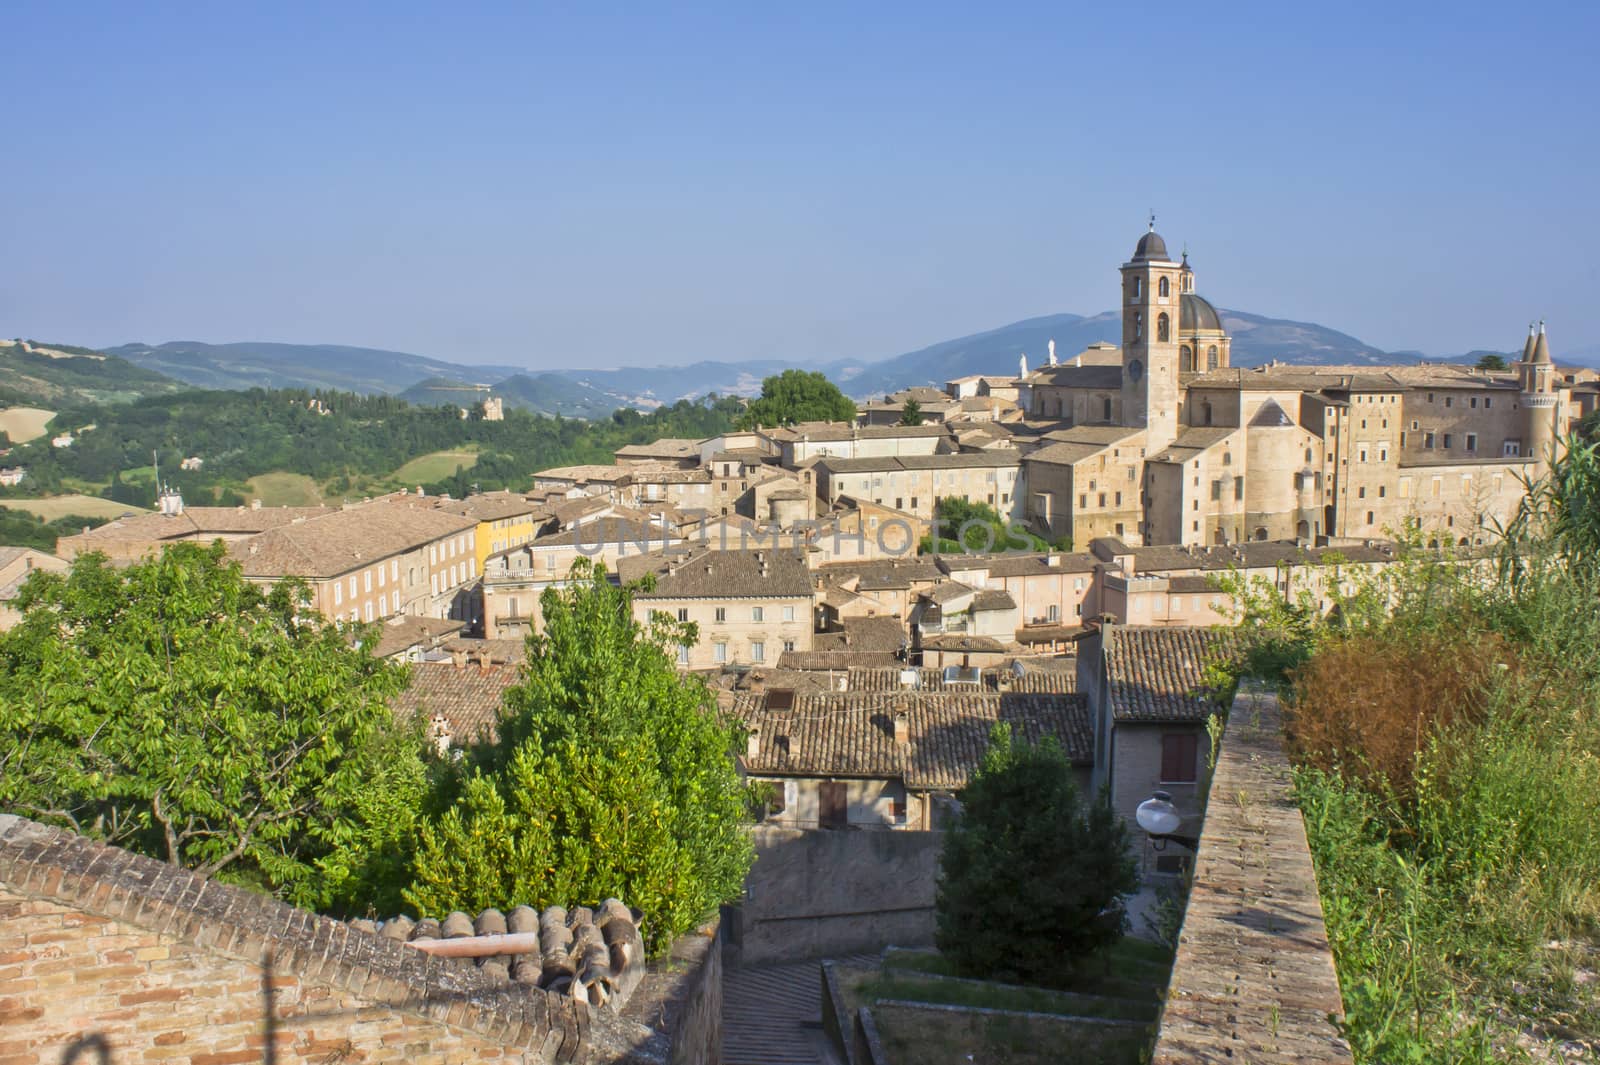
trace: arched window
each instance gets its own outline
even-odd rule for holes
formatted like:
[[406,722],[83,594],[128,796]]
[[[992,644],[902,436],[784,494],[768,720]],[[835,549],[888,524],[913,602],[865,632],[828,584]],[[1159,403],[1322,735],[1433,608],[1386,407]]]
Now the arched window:
[[1143,325],[1142,314],[1136,312],[1133,318],[1133,335],[1132,339],[1136,341],[1143,338]]
[[1193,372],[1195,368],[1194,363],[1194,358],[1192,349],[1187,345],[1183,345],[1180,349],[1180,369],[1184,372]]
[[1203,403],[1203,421],[1205,426],[1211,426],[1213,423],[1213,407],[1210,401],[1208,400]]
[[[1158,316],[1157,327],[1157,338],[1158,342],[1165,343],[1170,341],[1170,320],[1167,313],[1163,312]],[[1162,279],[1164,284],[1166,279]]]
[[1170,283],[1168,278],[1164,276],[1159,279],[1158,288],[1158,295],[1162,298],[1166,298],[1170,296]]
[[1110,422],[1112,418],[1112,400],[1107,396],[1103,402],[1104,421]]
[[1211,345],[1208,349],[1207,356],[1207,370],[1214,370],[1218,368],[1218,349],[1215,345]]
[[1309,522],[1302,520],[1297,523],[1297,538],[1303,540],[1310,538],[1310,527]]
[[1268,530],[1264,527],[1257,527],[1254,531],[1254,538],[1258,541],[1265,541],[1268,537]]
[[1130,296],[1136,301],[1142,297],[1142,278],[1135,276],[1132,280]]
[[1223,453],[1222,464],[1225,466],[1231,465],[1232,458],[1230,450]]

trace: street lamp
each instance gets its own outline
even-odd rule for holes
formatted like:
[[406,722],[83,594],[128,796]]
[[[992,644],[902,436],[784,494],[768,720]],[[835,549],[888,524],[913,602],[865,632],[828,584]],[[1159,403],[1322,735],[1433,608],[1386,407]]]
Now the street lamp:
[[1147,832],[1157,850],[1164,849],[1166,842],[1171,841],[1194,851],[1198,851],[1199,837],[1180,834],[1183,817],[1172,803],[1170,794],[1164,791],[1155,791],[1152,797],[1139,804],[1136,810],[1136,820],[1141,829]]

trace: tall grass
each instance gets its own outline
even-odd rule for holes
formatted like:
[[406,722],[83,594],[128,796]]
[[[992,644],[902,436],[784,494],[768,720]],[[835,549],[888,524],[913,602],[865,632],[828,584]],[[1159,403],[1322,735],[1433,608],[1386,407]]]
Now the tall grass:
[[1600,462],[1592,450],[1575,449],[1510,528],[1511,544],[1496,570],[1420,558],[1399,566],[1359,594],[1359,607],[1301,628],[1262,624],[1291,695],[1290,736],[1296,779],[1346,1006],[1348,1035],[1360,1062],[1454,1063],[1545,1059],[1557,1043],[1600,1060],[1600,1055],[1600,784],[1600,526]]

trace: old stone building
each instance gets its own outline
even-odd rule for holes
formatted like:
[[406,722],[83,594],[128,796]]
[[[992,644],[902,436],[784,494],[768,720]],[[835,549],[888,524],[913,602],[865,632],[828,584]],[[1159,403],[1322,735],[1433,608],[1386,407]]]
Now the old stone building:
[[1115,363],[1100,346],[1070,361],[1044,366],[1020,378],[1021,398],[1032,419],[1055,419],[1059,427],[1039,426],[1022,460],[1027,518],[1040,533],[1084,543],[1096,536],[1116,536],[1132,543],[1203,545],[1256,540],[1378,537],[1414,520],[1435,542],[1484,543],[1516,507],[1527,479],[1542,472],[1572,421],[1575,404],[1562,393],[1578,386],[1555,371],[1543,327],[1531,331],[1513,372],[1491,372],[1450,365],[1340,367],[1271,365],[1247,371],[1231,366],[1231,340],[1216,309],[1197,293],[1187,254],[1175,262],[1152,225],[1121,269],[1122,342]]

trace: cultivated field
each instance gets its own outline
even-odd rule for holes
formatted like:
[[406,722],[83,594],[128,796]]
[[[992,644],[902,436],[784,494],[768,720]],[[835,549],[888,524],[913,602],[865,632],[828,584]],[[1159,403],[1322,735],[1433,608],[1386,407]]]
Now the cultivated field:
[[53,520],[66,516],[101,517],[113,519],[127,513],[144,513],[141,508],[97,497],[77,494],[70,494],[45,498],[10,498],[0,499],[0,506],[8,508],[28,511],[46,520]]
[[278,471],[256,476],[246,482],[248,496],[253,499],[260,499],[264,506],[313,506],[322,504],[324,499],[318,483],[308,475]]
[[475,451],[459,450],[446,450],[423,455],[406,463],[391,474],[388,479],[404,486],[411,486],[436,482],[454,474],[458,466],[470,468],[477,463],[478,455]]
[[30,407],[13,407],[0,411],[0,430],[8,434],[13,443],[22,443],[44,435],[46,425],[56,412]]

